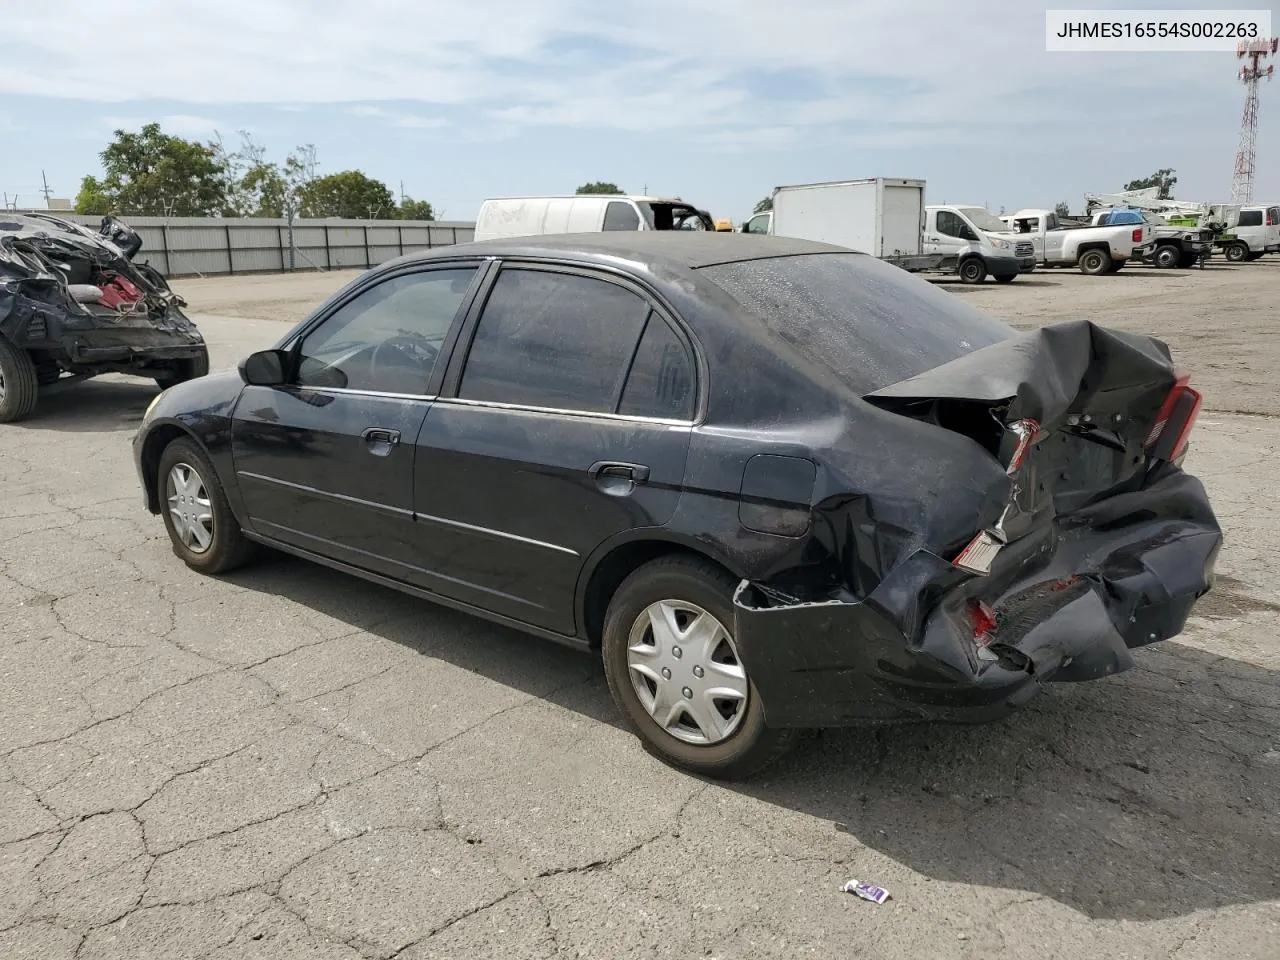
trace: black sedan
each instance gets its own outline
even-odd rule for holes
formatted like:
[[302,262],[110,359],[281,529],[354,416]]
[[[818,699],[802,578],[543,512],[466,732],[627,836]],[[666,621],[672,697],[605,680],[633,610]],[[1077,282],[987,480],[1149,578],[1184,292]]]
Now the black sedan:
[[168,388],[149,409],[133,444],[148,510],[163,517],[177,555],[196,571],[223,573],[263,544],[535,634],[600,652],[616,705],[640,736],[670,763],[719,778],[746,776],[780,753],[800,728],[920,719],[973,720],[1000,717],[1050,682],[1100,678],[1132,667],[1131,649],[1176,635],[1209,585],[1222,536],[1201,484],[1179,467],[1201,402],[1160,341],[1075,322],[1021,334],[918,278],[868,256],[821,244],[736,234],[639,232],[559,236],[449,247],[398,259],[360,276],[284,337],[231,370]]

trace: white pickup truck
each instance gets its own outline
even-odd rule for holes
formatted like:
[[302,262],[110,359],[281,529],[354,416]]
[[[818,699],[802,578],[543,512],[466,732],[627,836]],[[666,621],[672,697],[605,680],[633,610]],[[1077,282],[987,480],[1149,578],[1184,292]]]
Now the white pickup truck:
[[1155,242],[1154,231],[1150,224],[1113,226],[1066,225],[1055,211],[1046,209],[1024,209],[1001,219],[1009,225],[1010,231],[1017,238],[1031,240],[1037,263],[1042,266],[1077,266],[1084,274],[1095,275],[1114,273],[1130,259],[1140,260],[1149,254]]

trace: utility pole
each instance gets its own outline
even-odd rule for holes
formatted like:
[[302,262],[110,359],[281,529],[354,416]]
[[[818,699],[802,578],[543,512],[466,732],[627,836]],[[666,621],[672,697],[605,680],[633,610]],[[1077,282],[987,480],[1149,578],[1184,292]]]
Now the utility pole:
[[42,192],[46,202],[46,209],[48,206],[50,197],[53,191],[48,185],[47,178],[43,169],[41,170],[43,186]]

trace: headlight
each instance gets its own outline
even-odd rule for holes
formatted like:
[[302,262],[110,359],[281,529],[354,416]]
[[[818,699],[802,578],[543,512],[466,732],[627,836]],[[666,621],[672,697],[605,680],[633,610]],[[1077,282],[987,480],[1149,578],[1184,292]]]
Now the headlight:
[[993,246],[998,249],[1006,249],[1010,247],[1010,243],[1004,239],[994,238],[990,238]]

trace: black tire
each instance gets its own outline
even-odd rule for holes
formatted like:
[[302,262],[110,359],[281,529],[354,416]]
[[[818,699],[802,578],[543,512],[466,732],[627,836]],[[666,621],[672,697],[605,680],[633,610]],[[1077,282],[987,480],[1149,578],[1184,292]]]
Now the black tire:
[[963,282],[969,284],[980,284],[984,282],[988,272],[984,262],[980,257],[974,256],[961,261],[958,267],[958,275]]
[[30,355],[0,334],[0,423],[13,423],[24,419],[34,410],[38,397],[39,386],[37,369]]
[[1226,259],[1231,262],[1243,262],[1248,258],[1250,251],[1248,246],[1244,242],[1236,241],[1226,246],[1225,251]]
[[1180,248],[1166,244],[1158,247],[1153,256],[1153,263],[1157,268],[1166,269],[1171,269],[1182,265],[1183,254]]
[[696,774],[722,780],[744,779],[763,769],[787,751],[795,740],[796,731],[772,729],[765,725],[763,705],[755,685],[747,678],[747,697],[736,727],[724,740],[709,744],[687,743],[668,732],[653,719],[633,685],[627,659],[632,628],[651,605],[666,600],[689,603],[714,616],[727,631],[733,623],[732,594],[738,582],[719,567],[698,558],[682,556],[656,559],[633,572],[620,586],[610,601],[603,630],[602,651],[607,684],[620,712],[647,748],[668,763]]
[[209,362],[207,352],[195,357],[174,361],[171,370],[154,378],[161,391],[179,383],[207,375],[209,371]]
[[1000,284],[1007,284],[1012,282],[1018,277],[1017,273],[1012,275],[996,276],[995,281]]
[[1108,251],[1097,249],[1089,249],[1080,254],[1078,265],[1081,272],[1087,275],[1097,276],[1113,272],[1114,263]]
[[[162,516],[175,554],[193,570],[210,575],[225,573],[241,565],[248,560],[254,551],[254,544],[244,537],[214,468],[204,452],[191,439],[181,438],[173,441],[162,451],[158,463],[156,481]],[[183,465],[196,473],[209,504],[208,513],[212,516],[210,544],[199,551],[187,545],[177,531],[169,505],[168,482],[171,470]],[[189,504],[177,504],[180,510],[195,507]]]

